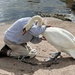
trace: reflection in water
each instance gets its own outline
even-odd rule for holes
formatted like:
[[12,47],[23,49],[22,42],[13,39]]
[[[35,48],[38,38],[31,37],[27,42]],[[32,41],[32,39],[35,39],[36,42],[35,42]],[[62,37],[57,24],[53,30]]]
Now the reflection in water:
[[[65,18],[69,19],[70,20],[75,23],[75,11],[73,10],[71,10],[71,14],[67,14]],[[67,7],[72,9],[72,7],[74,0],[60,0],[65,2]]]
[[72,5],[74,0],[65,0],[65,1],[67,5],[67,7],[71,8]]

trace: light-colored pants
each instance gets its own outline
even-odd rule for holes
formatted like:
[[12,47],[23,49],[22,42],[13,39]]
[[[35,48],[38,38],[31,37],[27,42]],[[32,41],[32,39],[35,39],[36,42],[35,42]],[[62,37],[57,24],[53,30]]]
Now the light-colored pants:
[[25,43],[23,44],[18,45],[20,44],[14,44],[8,40],[6,39],[4,39],[5,44],[9,46],[10,47],[12,51],[10,52],[12,53],[7,55],[14,56],[20,56],[21,55],[28,56],[29,53],[32,49],[32,47],[28,44]]

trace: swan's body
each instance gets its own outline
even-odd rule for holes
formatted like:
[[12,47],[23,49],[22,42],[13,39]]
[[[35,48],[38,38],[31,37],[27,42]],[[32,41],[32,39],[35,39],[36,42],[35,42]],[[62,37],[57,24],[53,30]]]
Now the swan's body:
[[49,43],[55,47],[58,51],[63,52],[64,52],[70,55],[75,59],[75,37],[69,32],[61,28],[53,27],[49,27],[51,28],[47,28],[43,34],[43,35]]
[[[54,46],[58,51],[63,52],[64,52],[70,55],[75,59],[75,38],[71,33],[64,29],[55,27],[48,27],[50,28],[46,28],[45,32],[42,34],[50,44]],[[27,23],[29,24],[25,27],[30,26],[31,28],[31,23]],[[32,18],[33,23],[35,19]],[[40,17],[37,18],[40,20],[40,18],[43,19]],[[41,24],[42,23],[38,24],[41,25]],[[36,17],[37,17],[37,16],[36,15]]]

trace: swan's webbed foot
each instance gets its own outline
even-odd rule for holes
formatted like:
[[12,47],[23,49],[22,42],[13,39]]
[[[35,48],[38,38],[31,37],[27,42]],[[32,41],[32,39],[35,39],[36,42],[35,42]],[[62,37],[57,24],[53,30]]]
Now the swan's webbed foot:
[[52,57],[48,57],[46,60],[45,58],[45,62],[49,62],[54,61],[58,58],[57,57],[61,55],[61,52],[54,52],[56,53],[52,53]]

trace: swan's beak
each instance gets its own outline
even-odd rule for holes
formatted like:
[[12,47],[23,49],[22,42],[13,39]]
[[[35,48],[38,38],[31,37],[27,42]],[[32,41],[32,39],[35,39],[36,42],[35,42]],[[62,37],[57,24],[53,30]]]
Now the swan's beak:
[[27,32],[25,27],[24,29],[23,27],[23,35]]

